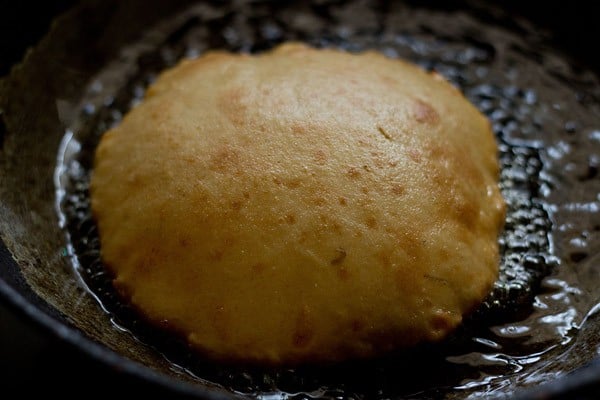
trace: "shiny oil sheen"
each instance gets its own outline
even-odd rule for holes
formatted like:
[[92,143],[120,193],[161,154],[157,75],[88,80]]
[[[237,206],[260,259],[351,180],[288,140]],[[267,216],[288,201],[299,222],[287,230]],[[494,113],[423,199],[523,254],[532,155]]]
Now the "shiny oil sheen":
[[[477,398],[483,395],[504,394],[562,376],[575,366],[564,361],[571,353],[581,366],[600,351],[577,345],[588,320],[593,320],[600,301],[600,175],[600,86],[596,76],[585,70],[572,68],[564,57],[544,45],[543,37],[526,24],[518,25],[520,33],[490,24],[468,13],[438,11],[399,4],[381,7],[358,1],[340,3],[323,1],[315,5],[277,7],[272,5],[240,3],[234,6],[195,6],[149,30],[143,39],[123,49],[121,57],[108,66],[90,82],[75,123],[67,131],[59,151],[56,175],[58,216],[69,238],[73,271],[111,317],[117,329],[123,329],[159,350],[173,364],[173,369],[242,394],[249,394],[271,399],[296,398]],[[498,145],[501,168],[500,185],[508,206],[505,229],[499,241],[502,256],[500,276],[491,295],[452,337],[440,344],[426,345],[381,359],[339,365],[270,370],[220,366],[198,359],[178,338],[149,326],[117,298],[99,258],[99,239],[90,211],[88,188],[94,149],[101,135],[142,99],[146,88],[160,71],[184,57],[195,57],[206,50],[218,48],[244,52],[260,52],[286,40],[301,40],[318,47],[337,47],[352,51],[375,49],[393,58],[403,58],[440,73],[458,87],[492,122]]]

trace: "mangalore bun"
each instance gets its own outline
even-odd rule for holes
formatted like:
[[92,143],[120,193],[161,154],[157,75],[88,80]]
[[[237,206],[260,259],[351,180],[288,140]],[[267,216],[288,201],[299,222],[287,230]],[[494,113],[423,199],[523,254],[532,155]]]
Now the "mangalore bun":
[[444,79],[403,61],[393,60],[374,52],[353,54],[290,43],[256,56],[211,51],[195,60],[185,60],[163,73],[149,89],[143,102],[126,115],[121,124],[105,133],[97,149],[91,187],[92,210],[99,228],[103,263],[115,275],[114,283],[121,295],[153,323],[177,332],[206,357],[227,362],[274,364],[333,361],[374,356],[395,349],[444,338],[489,294],[498,272],[497,236],[503,222],[504,204],[497,185],[498,168],[495,143],[488,120]]

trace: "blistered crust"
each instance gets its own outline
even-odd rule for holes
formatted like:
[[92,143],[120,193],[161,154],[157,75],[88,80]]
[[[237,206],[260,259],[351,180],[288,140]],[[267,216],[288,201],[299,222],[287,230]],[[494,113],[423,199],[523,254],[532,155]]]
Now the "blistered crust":
[[498,270],[497,236],[503,222],[504,204],[497,186],[498,168],[495,143],[488,121],[449,83],[410,64],[371,52],[355,55],[333,50],[317,50],[298,44],[286,44],[256,57],[212,51],[195,60],[187,60],[162,74],[148,91],[146,99],[103,137],[97,150],[91,188],[92,208],[99,228],[103,261],[114,274],[117,290],[150,320],[185,336],[191,345],[209,357],[226,361],[275,364],[340,360],[367,357],[421,342],[442,340],[490,291]]

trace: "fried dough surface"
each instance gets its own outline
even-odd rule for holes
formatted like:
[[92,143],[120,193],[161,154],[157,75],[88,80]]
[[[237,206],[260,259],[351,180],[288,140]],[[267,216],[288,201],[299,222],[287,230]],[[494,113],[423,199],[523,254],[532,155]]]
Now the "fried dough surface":
[[195,60],[186,60],[163,73],[149,89],[143,102],[127,114],[120,125],[105,133],[97,150],[91,186],[92,209],[99,228],[103,262],[114,275],[116,289],[150,321],[177,332],[205,356],[221,361],[267,364],[291,364],[368,357],[421,342],[442,340],[490,291],[498,273],[498,233],[503,223],[504,204],[497,186],[498,168],[495,143],[488,120],[444,79],[403,61],[389,59],[375,52],[352,54],[289,43],[257,56],[210,52]]

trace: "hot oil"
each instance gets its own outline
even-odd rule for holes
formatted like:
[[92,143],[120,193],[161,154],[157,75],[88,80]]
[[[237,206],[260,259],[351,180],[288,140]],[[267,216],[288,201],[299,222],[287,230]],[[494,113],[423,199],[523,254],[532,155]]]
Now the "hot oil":
[[[531,30],[518,35],[487,24],[464,12],[442,12],[402,5],[372,6],[360,1],[339,3],[323,1],[312,7],[291,5],[277,9],[269,4],[197,6],[153,29],[144,39],[123,50],[122,57],[110,65],[91,82],[79,116],[64,139],[57,169],[58,210],[70,240],[75,272],[110,315],[116,327],[129,331],[143,342],[154,347],[173,363],[173,368],[240,393],[259,395],[266,398],[461,398],[512,392],[517,388],[551,379],[569,372],[559,363],[573,346],[584,323],[600,300],[597,252],[600,248],[600,181],[597,176],[600,165],[600,86],[594,76],[582,70],[574,71],[567,62],[542,45],[543,40]],[[217,48],[246,52],[259,52],[287,40],[302,40],[318,47],[339,47],[350,51],[377,50],[391,57],[401,57],[442,74],[460,89],[491,120],[497,138],[501,168],[500,185],[508,206],[505,229],[499,241],[502,255],[500,276],[491,295],[451,338],[438,345],[427,345],[382,359],[331,366],[274,370],[222,367],[203,361],[172,335],[147,325],[131,308],[119,301],[100,260],[97,230],[91,215],[88,189],[94,150],[101,135],[142,99],[145,90],[160,72],[185,57],[195,57],[208,49]],[[580,356],[581,364],[594,354]]]

